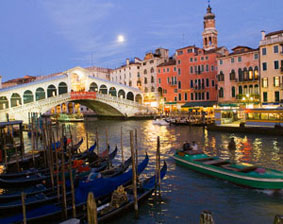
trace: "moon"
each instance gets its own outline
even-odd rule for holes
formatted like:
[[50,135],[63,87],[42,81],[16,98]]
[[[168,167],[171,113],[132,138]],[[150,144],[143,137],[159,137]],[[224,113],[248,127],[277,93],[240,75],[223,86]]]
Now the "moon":
[[124,36],[122,35],[118,35],[117,40],[119,43],[123,43],[125,40]]

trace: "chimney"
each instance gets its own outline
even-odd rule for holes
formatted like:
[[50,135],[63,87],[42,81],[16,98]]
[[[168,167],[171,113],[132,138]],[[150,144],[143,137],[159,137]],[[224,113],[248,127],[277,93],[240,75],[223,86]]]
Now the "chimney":
[[266,39],[265,38],[265,31],[263,29],[261,32],[262,40]]
[[126,60],[126,65],[129,65],[130,63],[130,61],[128,57]]

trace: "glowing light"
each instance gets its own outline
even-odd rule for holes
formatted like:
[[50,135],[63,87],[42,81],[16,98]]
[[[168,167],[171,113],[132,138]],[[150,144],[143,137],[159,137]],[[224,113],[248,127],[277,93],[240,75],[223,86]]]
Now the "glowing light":
[[157,102],[151,102],[150,105],[151,103],[151,107],[157,107],[158,106]]
[[244,98],[243,96],[242,100],[246,100],[245,96]]
[[119,43],[123,43],[125,40],[124,36],[122,35],[118,35],[117,40]]

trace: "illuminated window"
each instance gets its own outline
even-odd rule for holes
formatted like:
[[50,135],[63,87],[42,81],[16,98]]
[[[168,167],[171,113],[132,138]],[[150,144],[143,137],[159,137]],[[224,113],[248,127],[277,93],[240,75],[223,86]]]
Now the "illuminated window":
[[263,78],[262,81],[262,87],[266,88],[267,86],[268,88],[268,78]]
[[274,87],[279,87],[280,85],[280,77],[273,77],[274,85]]

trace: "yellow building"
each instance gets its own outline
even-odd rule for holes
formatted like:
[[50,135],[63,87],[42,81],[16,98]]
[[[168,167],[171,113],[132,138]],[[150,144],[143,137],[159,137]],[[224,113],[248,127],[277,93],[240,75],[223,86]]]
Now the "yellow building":
[[262,39],[260,42],[260,66],[261,74],[260,72],[261,78],[261,101],[263,106],[272,106],[276,107],[283,103],[283,43],[283,30],[280,30],[266,34],[262,30]]

